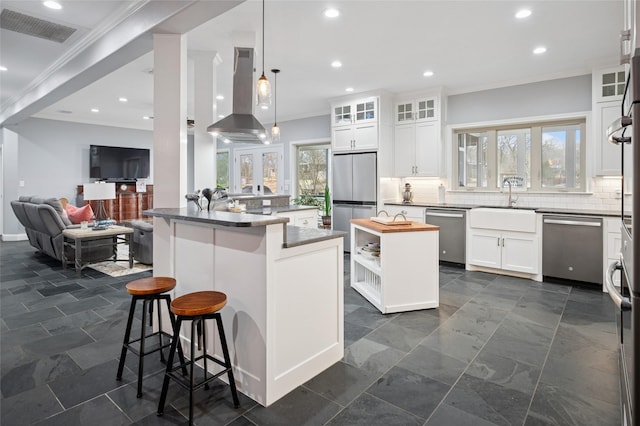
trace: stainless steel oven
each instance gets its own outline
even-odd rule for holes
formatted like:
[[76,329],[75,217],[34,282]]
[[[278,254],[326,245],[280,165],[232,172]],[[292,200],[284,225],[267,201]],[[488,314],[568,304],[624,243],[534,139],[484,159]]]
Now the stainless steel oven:
[[[640,197],[633,197],[633,189],[640,184],[640,110],[640,55],[638,50],[631,59],[624,99],[621,108],[621,117],[607,130],[609,141],[620,146],[622,173],[623,178],[621,189],[623,193],[619,224],[622,238],[620,260],[610,265],[606,275],[605,284],[609,294],[619,310],[618,321],[618,334],[620,377],[622,404],[622,417],[624,425],[640,425],[640,285],[638,279],[640,275],[635,273],[635,264],[640,264],[640,238],[633,239],[634,222],[640,219]],[[613,277],[619,271],[621,276],[619,289],[615,287]],[[638,122],[634,127],[633,121]]]

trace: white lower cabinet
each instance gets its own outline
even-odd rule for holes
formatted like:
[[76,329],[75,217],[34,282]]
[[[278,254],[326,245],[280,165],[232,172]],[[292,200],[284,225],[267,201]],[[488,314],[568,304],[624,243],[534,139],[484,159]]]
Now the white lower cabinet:
[[[388,226],[377,224],[369,219],[354,219],[351,223],[351,286],[383,314],[439,307],[439,263],[438,256],[439,232],[436,227],[424,224],[414,224],[411,231],[400,228],[407,225]],[[366,249],[369,243],[379,244],[379,254]]]
[[[604,239],[603,243],[604,251],[603,267],[604,275],[606,275],[608,266],[612,263],[620,260],[621,247],[622,241],[620,227],[620,219],[613,219],[607,218],[604,222],[606,228],[604,233]],[[620,276],[620,272],[616,272],[613,276],[613,281],[615,285],[619,287],[621,278]],[[606,291],[606,286],[603,286],[603,291]],[[606,276],[603,276],[603,280],[605,280]]]
[[290,220],[289,224],[300,227],[318,228],[318,214],[317,209],[306,209],[304,210],[291,211],[283,212],[279,212],[275,215],[282,217],[288,217]]
[[480,229],[471,229],[469,240],[468,264],[491,268],[533,274],[539,274],[538,252],[539,248],[538,239],[536,233],[503,232]]

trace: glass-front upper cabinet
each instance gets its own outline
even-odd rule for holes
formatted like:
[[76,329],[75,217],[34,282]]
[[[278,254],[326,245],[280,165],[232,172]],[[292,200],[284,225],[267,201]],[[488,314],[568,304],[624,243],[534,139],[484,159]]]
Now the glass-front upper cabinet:
[[395,117],[396,124],[403,124],[415,121],[434,121],[438,119],[437,102],[437,98],[427,98],[401,102],[396,104]]
[[336,127],[369,122],[375,122],[378,118],[378,105],[377,98],[374,97],[355,101],[351,101],[334,105],[332,109],[332,126]]

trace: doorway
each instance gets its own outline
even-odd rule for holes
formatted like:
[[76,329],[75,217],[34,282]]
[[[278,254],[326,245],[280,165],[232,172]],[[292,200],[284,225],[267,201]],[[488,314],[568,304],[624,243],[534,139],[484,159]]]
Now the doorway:
[[281,145],[256,148],[250,148],[236,149],[234,153],[234,160],[235,166],[234,177],[234,193],[251,193],[255,194],[263,192],[266,194],[274,194],[283,193],[284,172],[283,167],[283,149]]

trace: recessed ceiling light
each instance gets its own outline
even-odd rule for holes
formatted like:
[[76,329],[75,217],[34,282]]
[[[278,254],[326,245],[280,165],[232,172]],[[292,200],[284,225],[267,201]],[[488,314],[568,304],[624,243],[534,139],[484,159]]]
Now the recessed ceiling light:
[[270,109],[269,108],[269,106],[267,105],[263,105],[262,104],[261,109],[266,110]]
[[51,9],[58,10],[62,9],[62,7],[58,2],[49,0],[50,1],[44,1],[43,4],[46,7]]
[[353,92],[354,90],[354,88],[352,87],[348,87],[344,90],[347,92]]
[[324,16],[328,18],[335,18],[339,16],[340,14],[339,10],[338,10],[334,8],[329,8],[324,11]]
[[222,95],[217,95],[216,98],[218,100],[224,100],[224,96]]
[[124,97],[120,97],[118,100],[121,102],[128,102],[128,99]]
[[430,77],[434,75],[434,72],[430,70],[428,70],[423,73],[423,76],[428,77]]
[[331,66],[335,68],[339,68],[342,67],[342,63],[340,61],[336,60],[331,63]]
[[99,109],[97,108],[93,108],[92,107],[91,112],[96,113],[100,112],[99,111]]
[[223,142],[226,144],[228,144],[232,142],[227,138],[225,138]]
[[542,54],[546,52],[547,51],[546,47],[542,46],[538,46],[540,47],[536,47],[533,51],[534,54]]
[[145,120],[149,120],[151,118],[148,116],[143,116],[144,121]]
[[528,17],[532,14],[531,10],[526,9],[522,9],[515,14],[515,17],[519,19],[523,19]]
[[8,69],[4,66],[0,66],[0,71],[7,71]]
[[226,116],[224,114],[220,114],[219,113],[218,118],[223,118]]

